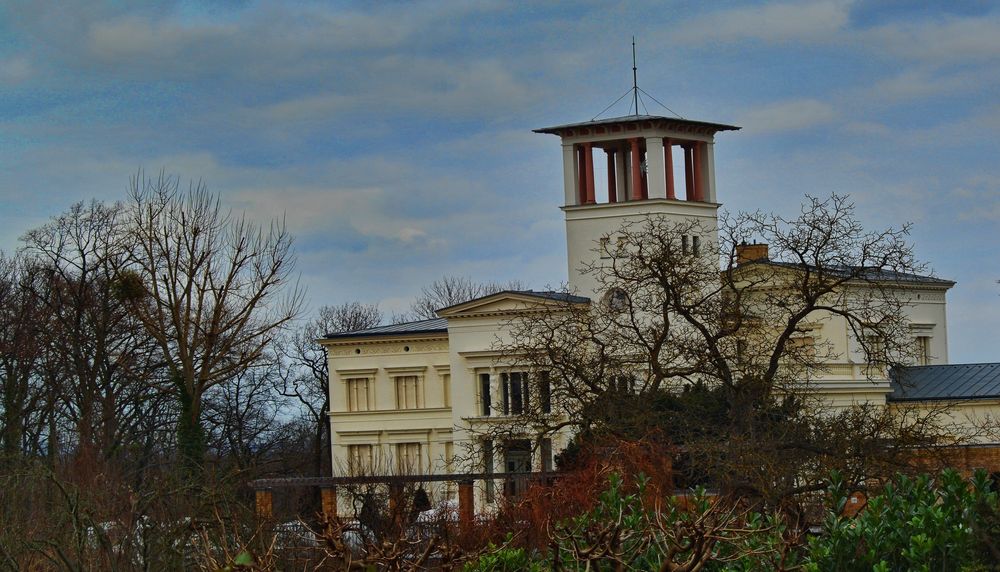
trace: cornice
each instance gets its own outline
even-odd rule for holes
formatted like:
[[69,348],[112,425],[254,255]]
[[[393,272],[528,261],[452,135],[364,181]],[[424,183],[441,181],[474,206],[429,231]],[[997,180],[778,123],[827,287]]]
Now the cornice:
[[322,338],[317,340],[321,345],[328,346],[347,346],[368,345],[398,343],[403,341],[412,342],[420,342],[448,340],[448,333],[437,335],[430,335],[424,334],[408,335],[404,334],[392,335],[385,335],[340,339],[332,339]]

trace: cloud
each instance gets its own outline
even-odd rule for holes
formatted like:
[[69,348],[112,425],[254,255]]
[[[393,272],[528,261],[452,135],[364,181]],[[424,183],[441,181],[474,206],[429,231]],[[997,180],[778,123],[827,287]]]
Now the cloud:
[[850,134],[868,137],[884,137],[892,134],[892,129],[886,125],[878,122],[853,121],[844,125],[844,131]]
[[735,8],[716,11],[684,22],[672,37],[677,44],[703,44],[709,42],[731,43],[747,40],[756,40],[769,43],[797,41],[810,43],[827,40],[843,29],[849,19],[849,2],[832,0],[806,3],[770,3],[759,6]]
[[985,16],[974,18],[936,18],[915,22],[891,23],[862,32],[860,39],[875,53],[882,51],[902,59],[922,61],[933,64],[982,62],[1000,59],[1000,16]]
[[978,174],[967,178],[962,184],[949,192],[959,204],[958,209],[958,216],[961,220],[972,221],[984,221],[995,224],[1000,222],[1000,175]]
[[369,73],[353,82],[342,82],[327,86],[322,93],[290,94],[277,101],[260,105],[243,107],[238,113],[250,124],[264,122],[274,129],[289,124],[297,126],[310,123],[317,128],[348,113],[364,111],[384,117],[416,112],[421,117],[472,117],[504,113],[523,108],[536,99],[534,87],[497,60],[448,61],[411,54],[404,54],[371,59],[364,64]]
[[984,70],[965,70],[957,72],[944,72],[930,68],[923,67],[912,69],[907,69],[879,81],[869,88],[864,89],[864,96],[874,97],[883,102],[892,103],[926,98],[944,94],[974,94],[986,84],[998,82],[997,74]]
[[334,114],[349,109],[358,103],[357,99],[337,94],[320,94],[289,98],[277,102],[254,107],[244,108],[241,112],[247,119],[264,121],[268,123],[298,123],[326,119]]
[[0,57],[0,85],[12,86],[16,86],[24,82],[30,78],[32,74],[32,67],[27,57],[21,56],[15,56],[4,59]]
[[746,132],[753,134],[768,134],[801,130],[829,123],[835,119],[836,113],[834,109],[830,104],[814,99],[799,99],[782,101],[764,105],[747,111],[738,119],[737,123],[743,126]]
[[200,66],[196,56],[200,54],[210,59],[212,54],[220,49],[222,43],[237,34],[237,28],[224,24],[189,26],[170,20],[155,21],[149,18],[134,16],[129,16],[93,23],[89,29],[87,49],[96,60],[107,65],[136,67],[143,66],[163,72],[176,73],[186,70],[198,70]]

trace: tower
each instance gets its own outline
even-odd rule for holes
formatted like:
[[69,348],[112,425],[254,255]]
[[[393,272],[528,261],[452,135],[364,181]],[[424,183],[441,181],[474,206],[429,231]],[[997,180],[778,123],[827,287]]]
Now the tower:
[[[562,142],[565,204],[562,208],[566,216],[569,288],[579,294],[596,299],[600,296],[595,278],[581,271],[584,267],[596,261],[607,244],[601,244],[602,240],[613,241],[614,235],[624,224],[653,216],[700,221],[709,236],[690,237],[706,247],[717,242],[717,204],[714,169],[714,137],[717,132],[740,129],[735,126],[652,115],[631,115],[538,129],[534,132],[558,135]],[[595,181],[595,156],[606,163],[607,181]]]

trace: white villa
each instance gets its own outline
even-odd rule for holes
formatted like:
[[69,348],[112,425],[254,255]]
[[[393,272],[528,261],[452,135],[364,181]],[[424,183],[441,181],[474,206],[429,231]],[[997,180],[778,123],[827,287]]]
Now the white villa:
[[[329,355],[333,467],[335,475],[363,471],[385,474],[410,471],[420,473],[537,471],[550,469],[569,436],[557,435],[537,449],[477,443],[477,426],[515,420],[529,396],[525,384],[543,382],[504,365],[494,342],[505,335],[503,324],[514,314],[555,303],[588,304],[602,298],[592,277],[579,270],[595,257],[600,241],[620,228],[622,223],[656,215],[684,220],[699,219],[710,235],[689,237],[692,249],[716,244],[718,202],[714,155],[715,135],[739,127],[659,116],[637,115],[540,129],[536,132],[559,136],[563,153],[563,211],[566,219],[568,285],[572,294],[509,290],[440,310],[437,319],[330,334],[320,341]],[[976,399],[977,408],[996,406],[1000,387],[982,388],[971,381],[934,394],[941,387],[939,367],[947,363],[946,293],[954,282],[908,274],[899,283],[909,294],[911,332],[919,350],[919,381],[909,393],[887,379],[873,383],[865,376],[864,355],[852,340],[843,321],[833,317],[818,319],[810,335],[832,343],[842,359],[828,365],[816,382],[835,404],[868,401],[886,404],[895,400]],[[456,461],[464,450],[479,450],[484,456],[476,468]],[[608,181],[594,182],[594,160],[607,160]],[[993,367],[971,377],[992,376],[1000,386],[1000,367]],[[484,490],[480,502],[492,500]]]

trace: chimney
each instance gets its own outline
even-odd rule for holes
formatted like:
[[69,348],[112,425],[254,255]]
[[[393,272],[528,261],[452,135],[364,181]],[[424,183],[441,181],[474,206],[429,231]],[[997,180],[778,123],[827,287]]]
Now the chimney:
[[760,260],[768,260],[768,244],[747,244],[744,242],[736,246],[737,265]]

